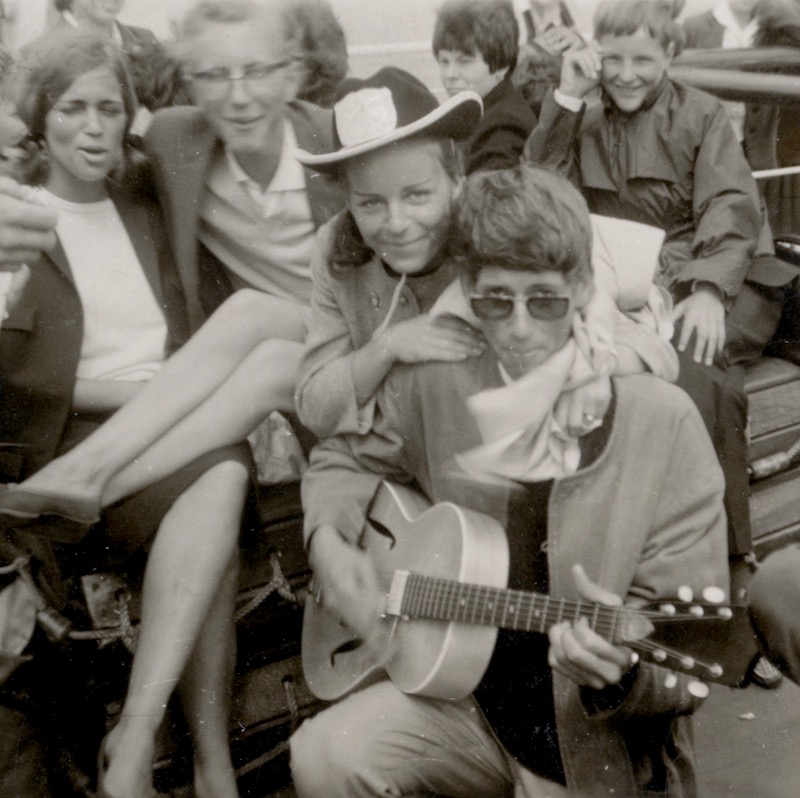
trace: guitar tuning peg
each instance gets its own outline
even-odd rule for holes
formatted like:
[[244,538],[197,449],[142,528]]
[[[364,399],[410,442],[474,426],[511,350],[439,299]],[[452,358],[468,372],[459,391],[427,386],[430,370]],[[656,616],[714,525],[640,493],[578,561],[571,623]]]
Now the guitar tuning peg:
[[687,688],[690,694],[697,698],[705,699],[709,695],[710,691],[708,685],[703,682],[695,680],[691,680],[688,684]]
[[665,651],[661,649],[655,649],[652,653],[652,657],[654,661],[658,663],[662,663],[666,661],[667,655]]
[[717,611],[717,616],[722,619],[726,620],[730,620],[733,616],[733,610],[729,607],[720,607]]
[[677,596],[682,602],[687,603],[693,601],[694,594],[690,586],[684,585],[678,588],[677,592]]
[[703,599],[709,603],[718,604],[722,604],[726,598],[725,591],[716,586],[707,586],[702,592]]
[[707,667],[710,675],[714,678],[721,678],[724,672],[722,666],[716,663]]
[[665,688],[670,689],[674,689],[676,686],[678,681],[677,676],[673,673],[668,673],[665,678],[664,683]]
[[688,610],[689,614],[695,618],[699,618],[704,616],[704,608],[699,605],[691,605]]
[[662,614],[670,616],[674,616],[676,613],[676,609],[674,604],[668,603],[659,605],[659,608]]

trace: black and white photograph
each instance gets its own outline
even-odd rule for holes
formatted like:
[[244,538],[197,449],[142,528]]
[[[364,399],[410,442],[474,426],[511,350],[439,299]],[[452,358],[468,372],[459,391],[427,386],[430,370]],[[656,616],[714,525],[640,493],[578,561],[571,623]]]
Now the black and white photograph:
[[0,0],[0,798],[796,798],[800,783],[800,0]]

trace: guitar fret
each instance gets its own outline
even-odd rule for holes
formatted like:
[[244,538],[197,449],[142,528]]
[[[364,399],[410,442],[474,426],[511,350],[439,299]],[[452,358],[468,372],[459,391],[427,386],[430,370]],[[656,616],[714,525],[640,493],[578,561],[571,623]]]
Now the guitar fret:
[[601,604],[595,604],[593,610],[591,621],[591,627],[593,631],[597,631],[599,614]]

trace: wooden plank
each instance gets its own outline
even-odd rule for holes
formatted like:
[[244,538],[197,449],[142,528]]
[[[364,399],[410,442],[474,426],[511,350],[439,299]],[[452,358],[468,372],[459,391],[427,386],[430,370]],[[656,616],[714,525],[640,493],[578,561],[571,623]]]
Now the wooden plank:
[[759,391],[766,390],[775,386],[796,380],[800,380],[800,366],[779,358],[763,357],[746,368],[745,385],[748,394],[752,395]]
[[748,459],[751,464],[755,461],[770,455],[788,450],[796,441],[800,440],[800,424],[795,424],[785,428],[762,434],[757,439],[752,439],[748,447]]
[[796,467],[788,471],[753,485],[751,493],[750,506],[754,540],[798,524],[800,520],[800,467]]
[[749,412],[752,440],[779,429],[784,429],[800,423],[800,382],[788,382],[764,391],[760,391],[749,396],[750,408]]

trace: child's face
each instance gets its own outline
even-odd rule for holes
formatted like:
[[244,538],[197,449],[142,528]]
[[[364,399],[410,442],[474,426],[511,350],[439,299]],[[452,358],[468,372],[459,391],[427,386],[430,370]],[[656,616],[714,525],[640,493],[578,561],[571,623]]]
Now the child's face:
[[447,94],[451,97],[462,91],[469,90],[475,91],[483,98],[502,80],[506,73],[506,69],[497,70],[493,73],[480,53],[469,54],[459,50],[440,50],[437,56],[442,84]]
[[386,146],[347,165],[346,181],[349,207],[365,243],[398,273],[415,274],[424,270],[444,248],[449,230],[452,205],[456,185],[448,175],[442,163],[441,144],[433,140],[412,138]]
[[603,87],[614,103],[622,112],[631,113],[639,110],[652,91],[661,81],[672,58],[674,49],[671,43],[666,50],[644,30],[641,29],[634,34],[625,36],[603,36],[599,42],[601,50],[602,65],[601,80]]

